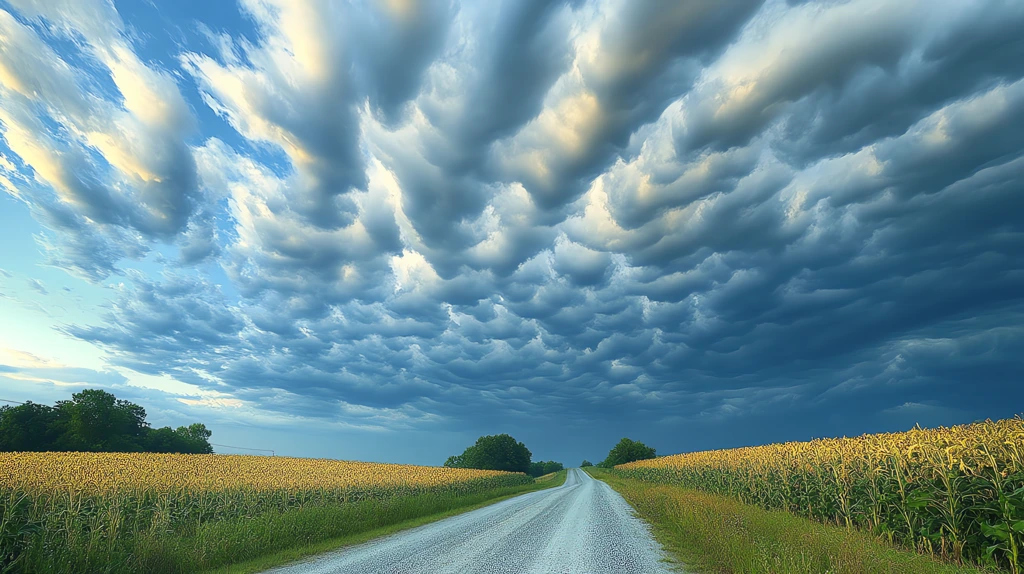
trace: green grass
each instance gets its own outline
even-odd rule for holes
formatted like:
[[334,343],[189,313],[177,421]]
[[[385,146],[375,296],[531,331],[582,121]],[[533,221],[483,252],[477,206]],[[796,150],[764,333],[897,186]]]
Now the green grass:
[[[246,516],[238,516],[200,523],[182,524],[154,521],[152,527],[143,529],[122,528],[112,535],[118,512],[72,514],[70,508],[64,515],[51,517],[54,527],[62,520],[72,521],[76,528],[65,528],[65,534],[58,536],[55,529],[46,528],[29,537],[30,542],[14,563],[5,564],[4,544],[0,544],[0,572],[93,573],[144,572],[158,574],[207,572],[238,573],[256,572],[309,556],[448,517],[528,492],[554,487],[564,483],[566,473],[562,471],[525,483],[503,485],[471,492],[447,492],[364,499],[357,502],[303,505]],[[8,523],[0,519],[0,543],[4,543]],[[1,507],[0,516],[7,516]]]
[[[395,499],[391,514],[378,514],[381,509],[374,509],[369,515],[356,508],[350,508],[346,516],[337,516],[325,521],[314,518],[315,523],[332,530],[316,541],[304,542],[300,540],[290,543],[276,541],[281,532],[276,529],[296,520],[278,520],[265,534],[261,532],[256,540],[251,540],[249,546],[268,542],[285,548],[281,550],[260,556],[254,559],[206,571],[216,574],[250,574],[299,560],[314,555],[338,549],[477,509],[529,492],[560,486],[565,482],[567,472],[564,470],[536,478],[533,484],[460,497],[456,500],[446,500],[441,497],[411,497],[404,499]],[[309,521],[305,520],[298,526],[305,527]],[[288,514],[276,515],[281,519]],[[424,500],[413,500],[413,498],[427,498]]]
[[657,540],[689,571],[698,573],[791,574],[963,574],[987,572],[976,568],[943,563],[934,558],[896,548],[864,532],[816,522],[781,511],[767,511],[724,496],[620,477],[605,469],[587,468],[589,475],[604,481],[621,494],[650,525]]

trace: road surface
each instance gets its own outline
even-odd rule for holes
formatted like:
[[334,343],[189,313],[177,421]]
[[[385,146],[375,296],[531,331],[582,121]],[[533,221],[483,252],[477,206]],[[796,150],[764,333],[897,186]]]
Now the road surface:
[[267,572],[275,574],[589,574],[654,574],[674,572],[663,560],[664,555],[660,547],[651,537],[645,524],[634,516],[628,504],[607,485],[576,469],[570,469],[564,486],[529,493],[463,514],[326,554]]

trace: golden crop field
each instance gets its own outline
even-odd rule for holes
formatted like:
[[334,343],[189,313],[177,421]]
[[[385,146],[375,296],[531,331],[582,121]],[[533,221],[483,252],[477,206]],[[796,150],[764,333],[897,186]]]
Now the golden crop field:
[[282,490],[293,491],[316,491],[358,489],[464,488],[473,481],[486,478],[508,477],[508,472],[317,459],[254,456],[127,453],[0,453],[0,487],[38,493],[71,491],[95,494],[143,491],[170,492],[178,491],[215,492],[237,489],[262,492]]
[[870,530],[892,542],[959,561],[993,565],[1019,574],[1024,556],[1024,419],[1014,419],[894,433],[681,454],[619,465],[615,472],[630,478],[667,483],[730,496],[770,509],[782,509],[823,521]]
[[[195,565],[211,564],[211,548],[218,548],[217,538],[234,539],[240,546],[255,546],[259,535],[272,540],[288,538],[281,528],[290,528],[294,537],[330,528],[342,534],[353,529],[338,521],[387,524],[398,520],[385,519],[388,513],[410,518],[457,506],[463,498],[533,484],[533,480],[522,473],[325,460],[249,456],[128,453],[0,453],[0,572],[63,571],[91,571],[103,564],[121,564],[102,571],[138,571],[167,566],[167,571],[188,571]],[[162,553],[187,557],[189,566],[174,566]],[[167,547],[173,537],[177,546]]]

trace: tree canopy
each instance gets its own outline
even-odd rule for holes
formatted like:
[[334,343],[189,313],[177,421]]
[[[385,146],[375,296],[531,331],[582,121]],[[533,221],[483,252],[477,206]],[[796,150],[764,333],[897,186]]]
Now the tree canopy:
[[530,463],[529,476],[538,477],[565,469],[562,463],[551,461],[538,461]]
[[153,429],[146,420],[145,408],[131,402],[117,399],[113,394],[97,389],[89,389],[72,395],[72,399],[57,402],[53,407],[30,402],[21,405],[0,407],[0,451],[21,451],[147,452],[207,454],[214,452],[208,441],[212,434],[203,424],[198,423],[173,429],[169,427]]
[[581,464],[580,466],[581,468],[586,467],[590,467],[594,465],[588,460],[584,459]]
[[651,459],[656,457],[655,449],[647,446],[641,442],[632,440],[628,438],[622,438],[611,450],[606,459],[602,462],[600,466],[609,468],[620,464],[624,464],[639,460]]
[[508,434],[499,434],[480,437],[473,446],[468,447],[461,455],[451,456],[443,465],[447,467],[479,469],[529,473],[532,454],[522,442],[518,442]]

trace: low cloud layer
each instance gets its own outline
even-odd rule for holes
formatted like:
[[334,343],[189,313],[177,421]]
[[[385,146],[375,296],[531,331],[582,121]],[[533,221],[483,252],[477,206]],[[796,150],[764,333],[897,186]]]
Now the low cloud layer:
[[625,1],[384,2],[366,6],[310,1],[245,0],[236,8],[253,32],[185,24],[198,32],[160,60],[140,56],[148,34],[143,22],[125,22],[108,2],[11,0],[0,14],[0,184],[47,230],[37,240],[49,264],[114,290],[100,322],[60,325],[60,330],[103,349],[114,365],[195,385],[269,413],[379,430],[566,433],[566,445],[598,451],[611,436],[630,433],[666,451],[1011,415],[1021,400],[1018,357],[1024,356],[1024,218],[1024,5],[1014,1],[677,2],[671,6]]

